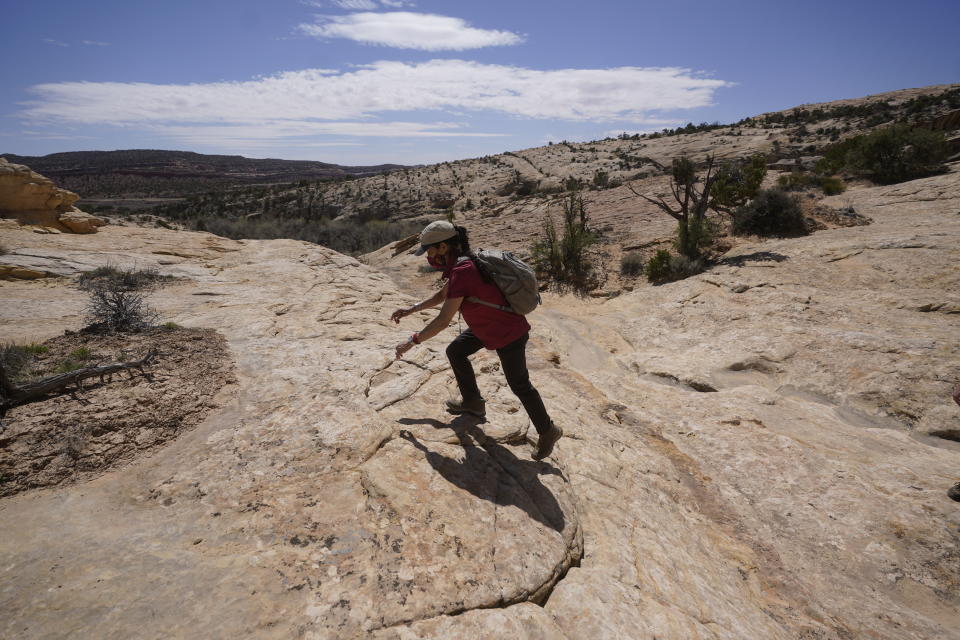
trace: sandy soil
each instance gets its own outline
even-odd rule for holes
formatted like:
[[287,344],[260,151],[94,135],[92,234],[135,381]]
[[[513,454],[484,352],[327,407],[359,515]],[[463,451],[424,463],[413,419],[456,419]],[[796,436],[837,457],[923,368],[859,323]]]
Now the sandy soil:
[[213,398],[223,385],[233,381],[233,366],[223,337],[212,329],[155,329],[138,334],[94,335],[71,332],[44,342],[49,351],[37,357],[34,367],[51,373],[77,349],[86,348],[90,353],[82,364],[91,365],[139,359],[152,348],[158,351],[158,359],[141,374],[124,372],[102,382],[94,377],[82,389],[18,407],[9,411],[4,421],[5,429],[0,430],[0,496],[7,496],[30,488],[51,486],[81,478],[88,478],[128,461],[168,441],[200,422],[215,405]]

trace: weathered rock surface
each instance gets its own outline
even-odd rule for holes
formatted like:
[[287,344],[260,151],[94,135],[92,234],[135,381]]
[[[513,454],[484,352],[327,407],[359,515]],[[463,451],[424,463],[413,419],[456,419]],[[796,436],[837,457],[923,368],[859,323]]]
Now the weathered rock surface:
[[[392,347],[432,316],[424,312],[393,326],[388,314],[412,300],[384,273],[324,249],[291,241],[230,241],[205,234],[111,227],[94,236],[37,235],[21,230],[0,230],[0,238],[26,266],[65,275],[102,263],[149,265],[183,278],[155,293],[150,302],[177,324],[220,329],[237,359],[237,396],[200,425],[148,458],[85,483],[0,499],[0,636],[35,638],[80,637],[535,638],[924,638],[960,638],[960,511],[945,493],[960,475],[960,444],[921,433],[922,425],[960,420],[948,394],[960,375],[959,315],[945,310],[960,302],[960,179],[955,173],[891,187],[855,188],[832,201],[873,218],[872,225],[823,231],[809,237],[739,246],[722,266],[684,282],[646,287],[604,302],[551,297],[531,318],[535,335],[528,354],[532,377],[567,436],[545,463],[529,459],[527,416],[506,387],[495,355],[483,351],[474,359],[489,410],[486,423],[447,417],[441,407],[454,388],[443,351],[450,332],[393,361]],[[0,282],[0,328],[12,340],[38,339],[74,327],[83,296],[55,280]],[[426,290],[428,279],[391,274]]]
[[51,180],[33,171],[25,165],[13,164],[0,156],[0,216],[15,218],[22,224],[35,226],[41,232],[52,232],[69,231],[75,233],[96,233],[97,227],[105,225],[106,221],[81,211],[72,205],[80,198],[76,193],[56,187]]
[[69,211],[60,215],[58,219],[59,223],[65,226],[71,231],[75,233],[95,233],[98,227],[106,225],[105,221],[95,216],[79,211]]

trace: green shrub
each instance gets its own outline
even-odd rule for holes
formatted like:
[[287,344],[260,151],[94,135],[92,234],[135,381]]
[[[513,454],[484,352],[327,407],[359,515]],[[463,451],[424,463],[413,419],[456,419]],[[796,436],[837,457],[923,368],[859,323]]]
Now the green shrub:
[[68,358],[59,364],[55,370],[55,373],[59,374],[72,372],[82,367],[81,363],[77,361],[70,358]]
[[[690,217],[685,225],[681,222],[676,226],[675,233],[674,248],[682,255],[687,255],[693,260],[699,259],[705,249],[712,245],[717,234],[717,226],[715,222],[707,218]],[[689,255],[682,250],[684,246],[697,248],[693,255]]]
[[48,352],[48,346],[34,344],[26,345],[17,345],[8,343],[0,344],[0,364],[6,372],[7,375],[11,380],[16,382],[29,377],[28,372],[33,356]]
[[587,250],[597,242],[597,236],[589,229],[586,209],[582,197],[573,191],[564,201],[563,210],[564,223],[562,238],[558,233],[552,218],[548,216],[544,224],[544,237],[531,247],[532,261],[538,272],[552,283],[559,290],[571,288],[577,293],[583,293],[597,285],[597,273],[590,261]]
[[669,251],[660,248],[656,253],[648,262],[645,269],[645,274],[650,282],[664,282],[670,280],[670,267],[671,255]]
[[89,359],[91,355],[90,349],[86,347],[79,347],[71,352],[68,356],[69,359],[76,360],[80,361]]
[[942,172],[949,152],[943,132],[911,127],[906,124],[898,124],[845,140],[829,148],[815,169],[822,174],[832,174],[846,171],[867,177],[879,184],[891,184],[927,176]]
[[674,256],[668,250],[660,249],[648,262],[645,269],[645,274],[649,281],[656,284],[680,280],[703,272],[706,263],[699,259],[693,259],[682,255]]
[[46,353],[49,351],[49,347],[45,345],[35,344],[37,343],[32,343],[28,345],[23,345],[14,347],[26,353],[32,355],[37,355]]
[[777,185],[779,189],[787,191],[796,191],[808,188],[818,184],[818,179],[808,174],[799,172],[793,172],[781,175],[777,178]]
[[825,195],[837,195],[844,192],[847,187],[845,182],[839,178],[830,176],[820,178],[820,185],[822,190]]
[[670,265],[670,269],[674,280],[680,280],[703,272],[705,268],[705,262],[701,259],[692,259],[685,256],[681,255],[671,257]]
[[170,321],[164,323],[160,326],[164,329],[169,330],[174,330],[180,328],[180,326],[174,322]]
[[798,200],[793,196],[779,189],[760,190],[752,201],[734,210],[732,232],[736,235],[751,235],[780,237],[806,234],[807,230],[802,212]]
[[873,180],[881,184],[890,184],[914,179],[934,174],[943,170],[948,155],[948,151],[943,132],[916,128],[903,124],[878,130],[864,136],[848,156],[846,163],[854,169],[866,174]]
[[806,173],[796,172],[779,176],[777,182],[778,188],[785,191],[797,191],[812,188],[820,188],[825,195],[836,195],[842,193],[846,190],[846,184],[839,178],[832,176],[819,176]]
[[620,273],[625,276],[637,276],[644,273],[645,264],[641,255],[636,252],[631,252],[626,254],[621,258]]

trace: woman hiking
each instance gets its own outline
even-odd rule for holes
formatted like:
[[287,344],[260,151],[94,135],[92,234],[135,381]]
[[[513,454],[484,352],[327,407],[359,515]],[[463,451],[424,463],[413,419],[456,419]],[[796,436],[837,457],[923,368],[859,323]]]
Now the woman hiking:
[[455,401],[447,400],[447,410],[454,414],[470,414],[480,417],[485,416],[485,402],[480,393],[469,357],[482,348],[496,350],[510,389],[519,398],[539,435],[538,446],[532,457],[538,461],[548,456],[564,432],[550,419],[539,393],[531,384],[526,364],[525,350],[531,327],[524,316],[468,299],[473,297],[497,306],[508,306],[507,301],[490,277],[483,272],[470,248],[466,229],[446,221],[435,221],[426,226],[420,235],[420,246],[415,255],[427,254],[427,260],[435,269],[442,269],[446,282],[442,289],[426,300],[406,309],[398,309],[390,317],[396,324],[405,316],[443,303],[438,316],[421,330],[396,347],[396,359],[400,358],[411,348],[435,336],[448,326],[459,310],[468,327],[451,342],[446,351],[460,391],[460,398]]

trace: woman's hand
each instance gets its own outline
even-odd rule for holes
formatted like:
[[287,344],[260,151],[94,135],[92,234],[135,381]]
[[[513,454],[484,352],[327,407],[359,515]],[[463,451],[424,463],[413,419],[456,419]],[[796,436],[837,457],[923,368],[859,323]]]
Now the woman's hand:
[[395,351],[396,355],[395,360],[399,360],[408,350],[414,346],[414,342],[406,341],[396,346]]
[[398,324],[401,319],[406,316],[415,313],[413,307],[405,309],[399,309],[393,312],[391,316],[391,320]]

